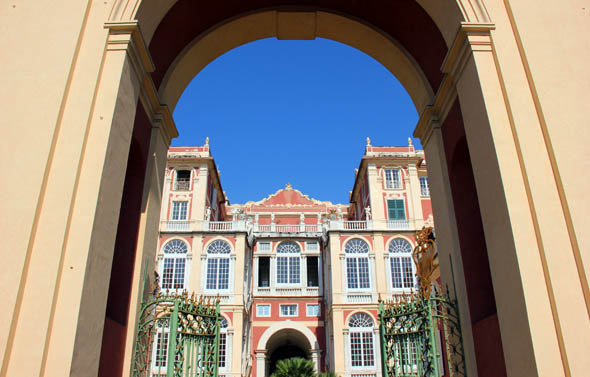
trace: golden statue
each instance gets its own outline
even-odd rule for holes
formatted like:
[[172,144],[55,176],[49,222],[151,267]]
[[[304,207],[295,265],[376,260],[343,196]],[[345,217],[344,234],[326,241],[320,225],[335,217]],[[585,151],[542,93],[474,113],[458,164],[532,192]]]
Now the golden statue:
[[412,253],[412,257],[416,266],[417,275],[420,287],[420,292],[422,297],[426,298],[430,296],[431,288],[435,272],[438,267],[438,263],[435,263],[435,258],[436,254],[434,240],[434,236],[432,233],[433,227],[424,227],[416,233],[417,245]]

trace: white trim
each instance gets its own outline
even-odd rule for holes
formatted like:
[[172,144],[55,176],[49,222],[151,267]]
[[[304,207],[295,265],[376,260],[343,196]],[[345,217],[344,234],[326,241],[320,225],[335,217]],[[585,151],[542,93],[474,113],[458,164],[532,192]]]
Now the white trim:
[[[279,306],[279,317],[298,317],[299,315],[299,304],[297,303],[280,303]],[[292,306],[294,305],[295,307],[295,314],[293,315],[283,315],[282,312],[281,308],[285,306]]]
[[[306,317],[314,318],[318,318],[321,317],[321,304],[319,303],[306,303]],[[318,314],[316,315],[309,315],[309,307],[312,306],[317,306],[318,308]]]
[[[256,306],[256,317],[271,317],[272,313],[272,305],[269,303],[257,303]],[[269,314],[267,315],[260,315],[258,311],[258,308],[262,306],[268,306],[269,310]]]

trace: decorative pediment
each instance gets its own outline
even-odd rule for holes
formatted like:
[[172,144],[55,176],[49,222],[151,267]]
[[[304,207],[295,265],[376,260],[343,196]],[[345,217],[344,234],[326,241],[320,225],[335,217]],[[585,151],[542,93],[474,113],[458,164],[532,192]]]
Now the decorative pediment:
[[254,207],[283,208],[301,208],[303,207],[308,208],[334,206],[334,204],[328,201],[319,201],[309,197],[298,190],[292,188],[291,184],[287,184],[284,189],[280,189],[273,194],[271,194],[267,197],[257,202],[251,201],[244,204],[244,207]]

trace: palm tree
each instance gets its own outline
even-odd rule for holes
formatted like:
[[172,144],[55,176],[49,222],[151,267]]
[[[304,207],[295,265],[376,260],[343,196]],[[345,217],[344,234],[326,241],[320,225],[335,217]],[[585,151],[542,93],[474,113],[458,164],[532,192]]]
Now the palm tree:
[[313,377],[316,375],[314,371],[314,365],[312,361],[301,358],[291,358],[278,361],[276,365],[276,370],[270,377]]

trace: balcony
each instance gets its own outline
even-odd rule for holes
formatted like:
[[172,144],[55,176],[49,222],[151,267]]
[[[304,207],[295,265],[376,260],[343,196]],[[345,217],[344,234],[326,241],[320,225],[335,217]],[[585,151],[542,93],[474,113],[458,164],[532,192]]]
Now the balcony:
[[161,221],[160,226],[160,231],[165,232],[194,232],[198,231],[211,232],[246,232],[247,229],[245,221],[207,221],[185,220],[167,220],[165,221]]
[[190,179],[177,179],[175,182],[174,187],[174,191],[190,191]]
[[418,229],[418,225],[415,220],[406,219],[404,220],[377,220],[355,221],[330,221],[329,223],[328,230],[333,231],[388,231],[386,230],[400,231]]
[[160,231],[165,232],[195,232],[199,231],[210,232],[252,232],[259,235],[273,236],[281,234],[294,235],[307,235],[313,237],[317,237],[326,231],[341,231],[345,232],[366,231],[408,231],[421,228],[421,224],[414,220],[408,219],[404,220],[379,220],[357,221],[330,221],[326,224],[250,224],[243,220],[235,221],[207,221],[185,220],[171,220],[161,221],[160,227]]
[[322,232],[322,224],[253,224],[253,231],[256,233],[318,233]]

